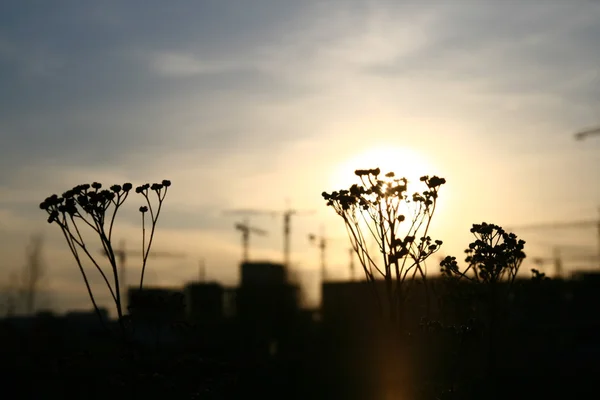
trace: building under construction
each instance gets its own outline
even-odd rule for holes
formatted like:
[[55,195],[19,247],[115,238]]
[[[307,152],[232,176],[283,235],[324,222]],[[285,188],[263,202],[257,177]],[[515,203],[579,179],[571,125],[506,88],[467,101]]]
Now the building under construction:
[[227,288],[217,283],[201,282],[190,283],[182,289],[150,288],[133,288],[128,291],[130,316],[137,320],[153,322],[173,322],[188,321],[201,328],[204,334],[214,338],[227,326],[235,325],[239,341],[246,343],[244,347],[257,349],[262,353],[272,353],[280,350],[299,315],[299,287],[288,282],[285,268],[283,264],[267,262],[242,262],[240,266],[240,286],[236,288]]
[[247,333],[245,340],[249,341],[252,347],[262,352],[278,352],[290,333],[299,311],[299,288],[288,283],[284,265],[267,262],[257,263],[246,262],[240,265],[241,284],[236,293],[236,318],[241,325],[243,331]]

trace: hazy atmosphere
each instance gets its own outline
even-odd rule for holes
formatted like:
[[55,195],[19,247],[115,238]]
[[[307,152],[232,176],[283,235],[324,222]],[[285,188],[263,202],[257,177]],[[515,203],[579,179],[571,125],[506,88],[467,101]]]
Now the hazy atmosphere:
[[[460,254],[471,240],[470,225],[485,220],[507,227],[552,222],[598,219],[600,140],[574,141],[574,133],[600,124],[600,52],[600,3],[596,1],[480,1],[432,2],[255,0],[250,8],[245,1],[62,1],[44,2],[7,0],[0,5],[0,246],[2,257],[0,284],[8,284],[11,272],[25,263],[25,249],[32,234],[44,233],[44,257],[50,271],[43,287],[54,310],[91,308],[80,274],[59,230],[37,206],[44,198],[82,183],[149,183],[172,180],[152,249],[184,253],[186,258],[149,260],[147,284],[173,286],[197,278],[199,259],[206,261],[206,277],[231,286],[237,283],[241,251],[240,234],[233,227],[242,217],[223,213],[230,208],[284,210],[286,206],[316,212],[292,218],[292,261],[313,301],[317,298],[319,250],[306,239],[311,232],[332,238],[327,261],[332,279],[348,278],[348,255],[344,224],[324,202],[320,193],[348,187],[357,168],[382,168],[410,178],[435,174],[448,180],[440,192],[440,207],[433,222],[432,237],[445,241],[439,255]],[[592,229],[561,232],[524,232],[518,235],[527,241],[527,263],[537,256],[548,257],[557,242],[588,246],[589,254],[597,254],[597,233]],[[270,236],[251,238],[250,258],[282,260],[282,217],[253,216],[249,223],[268,231]],[[128,200],[115,235],[126,240],[128,248],[137,249],[141,241],[137,199]],[[429,261],[431,273],[439,270],[439,256]],[[129,259],[128,266],[135,269],[139,260]]]

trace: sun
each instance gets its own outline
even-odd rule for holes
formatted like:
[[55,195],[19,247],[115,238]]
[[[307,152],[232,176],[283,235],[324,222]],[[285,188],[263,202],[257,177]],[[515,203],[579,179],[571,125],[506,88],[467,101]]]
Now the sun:
[[435,167],[423,156],[417,152],[407,147],[381,146],[376,146],[368,149],[347,160],[343,161],[333,170],[330,183],[335,190],[348,188],[353,184],[359,182],[358,178],[353,172],[358,169],[367,169],[380,168],[382,176],[389,172],[394,172],[397,178],[407,178],[410,188],[419,183],[419,178],[424,175],[436,175]]

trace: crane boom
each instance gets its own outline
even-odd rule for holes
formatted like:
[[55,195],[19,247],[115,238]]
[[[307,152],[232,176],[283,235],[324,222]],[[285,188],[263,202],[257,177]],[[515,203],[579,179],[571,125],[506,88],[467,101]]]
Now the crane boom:
[[582,140],[589,136],[595,135],[599,135],[600,133],[600,126],[594,128],[578,132],[574,134],[576,140]]
[[228,209],[224,210],[224,213],[228,214],[243,215],[249,216],[254,215],[254,216],[259,215],[269,215],[273,216],[273,217],[277,215],[277,213],[273,211],[266,210],[252,209],[247,209],[241,208],[239,209]]
[[264,236],[268,235],[266,231],[255,227],[250,226],[247,220],[240,223],[235,223],[235,229],[242,232],[242,262],[248,262],[249,256],[249,243],[250,233]]
[[[536,265],[542,266],[551,261],[554,265],[556,278],[562,276],[563,262],[563,252],[564,248],[557,246],[555,246],[553,250],[553,257],[535,257],[531,259]],[[598,262],[600,259],[598,255],[582,254],[573,254],[568,257],[568,260],[572,261],[583,262]]]
[[259,228],[252,227],[247,225],[247,223],[238,223],[234,225],[237,230],[246,231],[246,230],[250,233],[254,233],[260,235],[266,235],[267,231],[264,230]]
[[249,209],[233,209],[225,210],[225,213],[243,215],[268,215],[272,217],[279,215],[283,215],[283,235],[284,239],[283,246],[284,267],[288,268],[290,264],[291,252],[291,217],[295,215],[305,215],[314,214],[315,210],[299,210],[293,209],[288,206],[286,209],[282,210]]
[[588,220],[579,220],[581,221],[565,222],[552,222],[520,226],[513,227],[505,229],[510,231],[517,230],[521,231],[528,230],[538,230],[555,229],[586,228],[590,228],[597,227],[600,221]]
[[[261,229],[250,226],[249,222],[247,217],[243,222],[236,223],[234,226],[236,230],[240,231],[242,234],[242,262],[247,262],[249,258],[249,244],[250,234],[255,234],[264,236],[268,235],[266,231]],[[252,216],[270,214],[275,215],[261,210],[247,209],[227,209],[222,212],[225,214],[241,215],[248,216]]]
[[[185,258],[187,254],[181,253],[177,253],[162,251],[153,251],[148,254],[149,258],[150,257],[181,258]],[[128,250],[123,252],[123,250],[113,250],[116,256],[121,257],[121,253],[127,256],[143,256],[143,251]],[[106,255],[106,250],[101,250],[102,254]]]
[[[131,250],[127,250],[126,245],[124,240],[120,240],[118,249],[113,249],[114,256],[118,258],[119,276],[120,284],[119,286],[121,298],[123,298],[124,293],[122,292],[126,287],[127,280],[126,279],[126,261],[128,256],[136,256],[143,257],[143,251]],[[162,258],[183,258],[187,256],[182,253],[177,253],[162,251],[153,251],[148,253],[148,257],[155,258],[161,257]],[[100,251],[103,256],[108,257],[107,249],[101,249]]]
[[521,226],[521,227],[508,228],[506,229],[512,231],[517,230],[525,231],[523,230],[548,230],[582,228],[596,228],[597,232],[598,252],[598,260],[600,260],[600,219],[596,220],[583,220],[568,222],[554,222]]

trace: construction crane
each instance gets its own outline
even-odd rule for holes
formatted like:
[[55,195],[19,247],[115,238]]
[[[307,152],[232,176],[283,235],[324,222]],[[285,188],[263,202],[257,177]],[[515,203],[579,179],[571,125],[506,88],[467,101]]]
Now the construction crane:
[[[308,235],[308,239],[311,244],[315,245],[319,248],[320,254],[320,261],[321,281],[324,282],[327,278],[326,253],[327,246],[329,241],[334,240],[339,240],[336,238],[332,239],[326,237],[322,232],[321,235],[311,234]],[[351,280],[354,280],[355,276],[354,249],[351,247],[348,249],[350,258],[349,267]]]
[[199,268],[198,281],[202,283],[205,282],[206,274],[205,259],[203,258],[202,257],[199,261]]
[[227,210],[227,213],[249,215],[269,215],[274,217],[278,215],[283,215],[283,263],[285,268],[288,269],[291,261],[291,217],[295,215],[306,215],[313,214],[315,210],[298,210],[290,208],[289,203],[286,209],[282,211],[272,210],[248,209],[239,209]]
[[581,141],[590,136],[596,135],[600,135],[600,126],[598,126],[598,127],[590,129],[589,129],[575,133],[574,136],[576,140]]
[[[124,295],[123,291],[126,287],[127,280],[126,279],[126,261],[129,256],[134,256],[143,257],[143,251],[127,250],[125,240],[120,240],[118,249],[113,249],[114,255],[117,259],[119,270],[119,282],[120,280],[121,299]],[[148,257],[155,258],[183,258],[187,256],[182,253],[178,253],[159,251],[153,251],[148,254]],[[108,256],[107,251],[103,249],[99,251],[106,257]]]
[[308,238],[312,245],[316,243],[320,251],[320,278],[321,282],[324,282],[326,278],[326,238],[322,235],[318,237],[314,234],[308,234]]
[[562,259],[559,252],[558,248],[554,248],[554,252],[553,257],[533,257],[532,261],[538,268],[539,271],[543,270],[544,265],[548,262],[554,263],[554,273],[556,277],[560,277],[562,274],[562,265],[563,267]]
[[[554,264],[554,273],[557,278],[562,276],[564,261],[564,256],[565,250],[568,250],[568,247],[558,246],[553,246],[553,257],[536,257],[532,258],[532,262],[537,265],[541,269],[546,263],[551,262]],[[598,262],[599,257],[595,255],[585,254],[580,254],[576,254],[568,255],[567,258],[569,261]]]
[[349,266],[350,274],[350,278],[353,282],[355,279],[355,257],[354,259],[355,252],[353,247],[349,247],[351,248],[348,248],[350,260]]
[[294,215],[304,215],[313,214],[315,211],[301,211],[293,209],[288,207],[283,213],[283,217],[284,243],[284,264],[287,268],[289,266],[291,255],[290,245],[291,229],[291,217]]
[[228,209],[223,211],[224,214],[241,215],[246,216],[243,223],[235,223],[235,229],[242,232],[242,262],[247,262],[249,258],[249,244],[250,234],[255,234],[264,236],[268,235],[266,231],[259,228],[251,227],[249,224],[248,216],[252,216],[269,214],[273,214],[262,211],[250,209]]
[[520,231],[535,230],[539,231],[548,230],[575,229],[595,228],[597,231],[598,260],[600,260],[600,218],[597,220],[584,220],[569,222],[561,222],[547,223],[528,225],[517,227],[511,228],[507,228],[508,231]]
[[264,236],[268,235],[266,231],[255,227],[250,226],[247,220],[243,222],[235,224],[235,229],[242,232],[242,263],[248,262],[249,258],[249,244],[250,234],[255,234]]

